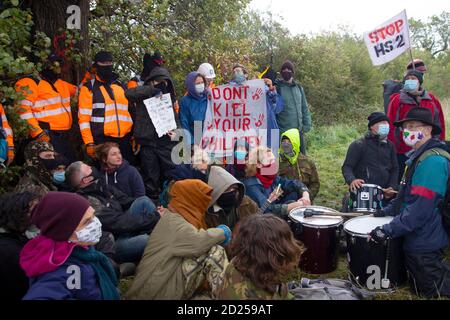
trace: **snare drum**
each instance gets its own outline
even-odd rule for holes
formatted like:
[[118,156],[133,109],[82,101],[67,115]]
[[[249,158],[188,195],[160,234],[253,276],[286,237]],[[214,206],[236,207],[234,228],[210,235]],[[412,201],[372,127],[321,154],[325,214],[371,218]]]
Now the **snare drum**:
[[306,250],[301,257],[299,267],[304,271],[311,274],[322,274],[329,273],[335,270],[337,266],[337,252],[339,240],[340,227],[343,222],[342,216],[314,216],[306,218],[302,216],[305,209],[313,209],[317,211],[327,212],[331,212],[329,208],[317,206],[309,206],[306,208],[297,208],[292,210],[289,214],[290,220],[292,221],[291,225],[295,238],[302,242],[305,246]]
[[387,277],[391,286],[397,286],[403,283],[406,279],[406,270],[404,266],[402,243],[401,238],[387,240],[385,243],[376,243],[373,241],[367,241],[369,233],[377,227],[390,223],[393,217],[384,217],[362,216],[348,220],[344,225],[344,230],[346,234],[347,248],[347,257],[349,269],[349,278],[355,283],[370,289],[381,289],[381,279],[385,278],[386,259],[389,259]]
[[351,197],[353,201],[353,211],[360,212],[375,212],[380,209],[382,204],[382,200],[384,199],[384,195],[381,187],[377,185],[371,184],[364,184],[355,192],[351,192]]

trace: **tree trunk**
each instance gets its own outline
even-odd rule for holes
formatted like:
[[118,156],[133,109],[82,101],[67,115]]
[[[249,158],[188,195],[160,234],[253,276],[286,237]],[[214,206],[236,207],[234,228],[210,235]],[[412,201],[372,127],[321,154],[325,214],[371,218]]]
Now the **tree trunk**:
[[[35,30],[43,32],[52,40],[52,50],[65,58],[65,65],[63,69],[62,78],[71,83],[78,85],[82,78],[89,62],[89,36],[88,32],[89,10],[89,0],[33,0],[31,3],[31,9],[33,13],[35,25]],[[75,46],[81,56],[81,63],[77,64],[65,57],[64,49],[68,49],[64,47],[64,40],[62,37],[67,30],[67,20],[72,14],[66,12],[67,8],[72,5],[76,5],[80,7],[81,16],[81,30],[77,30],[80,34],[81,39]]]

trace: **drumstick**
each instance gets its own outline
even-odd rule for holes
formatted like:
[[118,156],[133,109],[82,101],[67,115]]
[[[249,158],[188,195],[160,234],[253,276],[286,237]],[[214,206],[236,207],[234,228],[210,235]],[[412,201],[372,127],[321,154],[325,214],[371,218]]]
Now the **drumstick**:
[[[364,215],[364,213],[360,212],[350,212],[348,213],[340,212],[336,210],[329,208],[323,208],[328,211],[317,211],[318,213],[320,212],[320,214],[314,214],[316,215],[329,216],[333,216],[356,217]],[[298,208],[304,208],[306,209],[310,206],[302,206]],[[313,207],[321,209],[319,208],[321,207],[316,206]]]

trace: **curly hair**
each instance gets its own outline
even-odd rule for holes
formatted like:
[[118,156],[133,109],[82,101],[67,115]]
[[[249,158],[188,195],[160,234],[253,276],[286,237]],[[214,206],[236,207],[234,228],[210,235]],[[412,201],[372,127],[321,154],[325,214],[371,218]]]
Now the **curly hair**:
[[0,227],[7,230],[8,232],[19,233],[25,232],[29,225],[29,213],[33,204],[38,202],[43,196],[43,194],[34,193],[28,192],[16,193],[6,193],[0,196]]
[[301,255],[304,251],[303,246],[295,239],[291,230],[286,222],[272,214],[265,214],[263,215],[254,215],[247,218],[238,225],[231,244],[231,250],[233,257],[233,263],[236,269],[244,276],[253,282],[256,287],[263,289],[273,294],[284,276],[297,267]]

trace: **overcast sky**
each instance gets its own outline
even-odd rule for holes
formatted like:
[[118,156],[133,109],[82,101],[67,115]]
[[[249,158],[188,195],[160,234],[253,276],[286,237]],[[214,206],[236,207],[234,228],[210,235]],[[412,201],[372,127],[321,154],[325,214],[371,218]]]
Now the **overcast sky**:
[[443,11],[450,12],[450,0],[378,0],[374,1],[360,0],[251,0],[250,8],[264,11],[271,11],[275,14],[281,16],[283,20],[277,19],[294,34],[299,33],[316,33],[322,31],[336,30],[338,25],[348,25],[354,33],[360,34],[370,30],[399,13],[406,8],[408,18],[420,19],[425,21],[427,17],[435,14],[439,14]]

